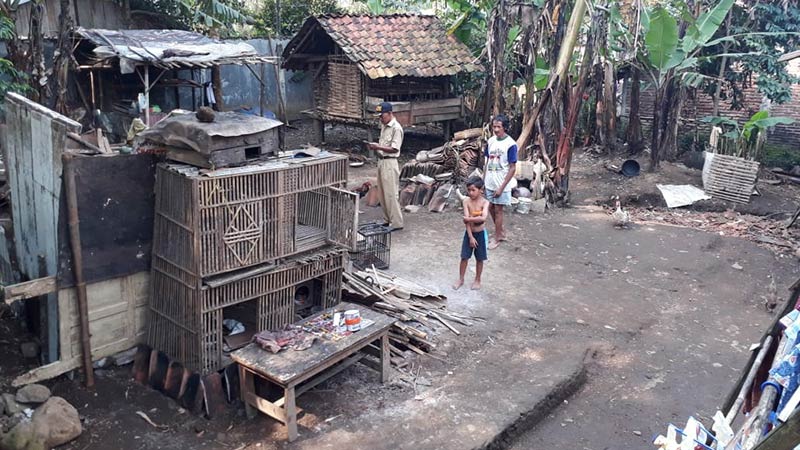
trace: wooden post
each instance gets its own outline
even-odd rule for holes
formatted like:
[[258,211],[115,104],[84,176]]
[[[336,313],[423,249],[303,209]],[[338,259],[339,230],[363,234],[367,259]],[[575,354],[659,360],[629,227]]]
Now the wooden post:
[[260,89],[259,96],[259,102],[261,113],[260,112],[261,117],[264,117],[266,108],[266,97],[265,86],[266,74],[265,63],[260,63],[260,74],[259,85]]
[[286,387],[284,396],[285,402],[286,423],[288,434],[288,441],[292,442],[296,440],[298,436],[297,423],[297,412],[295,394],[295,386]]
[[382,336],[380,341],[381,343],[380,359],[381,365],[381,382],[384,384],[388,382],[390,378],[390,367],[391,353],[389,345],[389,337],[387,332]]
[[64,182],[65,186],[71,249],[72,249],[72,259],[79,313],[83,364],[85,375],[85,383],[87,387],[92,387],[94,383],[88,315],[88,302],[85,282],[83,276],[82,256],[79,225],[79,217],[75,179],[74,161],[72,155],[67,152],[62,155],[64,166]]
[[[286,115],[285,92],[285,79],[279,62],[273,65],[275,74],[276,84],[276,89],[278,100],[278,117],[284,124],[288,124],[288,120]],[[279,147],[284,150],[285,140],[285,127],[281,127],[279,130]],[[282,53],[282,47],[280,44],[276,44],[273,55],[277,57]],[[272,48],[272,41],[270,38],[270,45]]]
[[145,125],[149,127],[150,125],[150,93],[149,70],[149,66],[144,66],[144,81],[145,93],[144,93],[146,101],[145,116]]

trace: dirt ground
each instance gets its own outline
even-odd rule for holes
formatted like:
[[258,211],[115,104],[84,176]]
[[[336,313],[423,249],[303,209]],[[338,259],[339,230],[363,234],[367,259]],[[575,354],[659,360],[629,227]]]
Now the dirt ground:
[[[436,358],[422,355],[384,387],[379,384],[375,373],[361,366],[352,367],[301,397],[300,441],[286,445],[284,427],[263,416],[247,421],[240,405],[233,405],[224,417],[208,420],[185,412],[165,396],[131,381],[128,367],[99,371],[95,390],[83,389],[80,378],[61,377],[46,384],[77,407],[84,421],[85,432],[65,449],[152,449],[375,448],[419,448],[616,449],[649,448],[653,436],[693,415],[707,422],[719,406],[748,357],[748,349],[775,317],[763,307],[771,277],[775,278],[781,297],[800,274],[798,260],[788,248],[783,252],[718,232],[638,222],[625,229],[614,229],[604,207],[612,195],[620,195],[630,207],[663,212],[655,182],[699,184],[699,172],[670,163],[663,172],[626,180],[602,167],[608,159],[580,152],[574,162],[572,207],[535,215],[508,214],[509,241],[490,254],[481,291],[452,290],[463,227],[456,212],[407,214],[406,229],[393,235],[391,271],[441,290],[448,298],[448,309],[486,318],[486,322],[462,330],[461,337],[440,329]],[[0,320],[0,392],[10,392],[10,379],[31,365],[20,357],[18,343],[25,335],[6,317]],[[586,350],[592,356],[576,393],[560,406],[524,402],[551,387],[575,361],[583,361]],[[763,186],[759,215],[792,211],[800,200],[795,188]],[[326,132],[329,149],[357,152],[364,131],[339,126]],[[441,143],[435,133],[408,133],[404,157]],[[375,176],[374,164],[350,171],[353,185]],[[362,206],[362,221],[380,218],[379,209]],[[711,202],[688,215],[728,208]],[[135,413],[142,411],[160,428],[153,427]],[[427,383],[410,383],[418,372]]]

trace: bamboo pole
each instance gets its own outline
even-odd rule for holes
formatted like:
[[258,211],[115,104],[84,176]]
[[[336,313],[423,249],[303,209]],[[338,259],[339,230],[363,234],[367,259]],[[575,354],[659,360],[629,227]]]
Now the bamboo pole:
[[765,356],[772,344],[773,337],[769,334],[764,341],[756,357],[734,403],[731,407],[726,416],[726,421],[730,424],[733,422],[739,411],[745,399],[747,393],[749,392],[754,379],[765,357]]
[[88,313],[88,303],[86,285],[83,276],[83,267],[79,225],[79,216],[75,181],[74,156],[65,152],[62,156],[64,167],[64,179],[71,247],[73,260],[73,267],[78,305],[80,324],[82,355],[86,386],[91,388],[94,384],[94,378],[91,353]]
[[[763,431],[768,423],[775,403],[779,397],[779,390],[772,384],[765,384],[763,387],[761,397],[758,404],[751,413],[751,420],[739,431],[746,436],[741,448],[743,450],[752,450],[763,438]],[[780,364],[783,357],[789,349],[791,344],[788,339],[780,339],[780,343],[772,364],[771,369],[775,368]],[[771,376],[768,381],[774,381]],[[738,440],[738,436],[733,441]]]

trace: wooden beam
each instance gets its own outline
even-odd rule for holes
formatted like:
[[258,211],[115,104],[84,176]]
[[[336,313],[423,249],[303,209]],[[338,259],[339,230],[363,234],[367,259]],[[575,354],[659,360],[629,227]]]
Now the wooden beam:
[[67,372],[81,367],[81,357],[74,357],[67,360],[59,360],[33,369],[19,376],[12,381],[12,387],[18,387],[39,382],[57,377]]
[[4,302],[10,304],[17,301],[36,297],[53,293],[57,291],[57,284],[55,276],[50,276],[3,287]]

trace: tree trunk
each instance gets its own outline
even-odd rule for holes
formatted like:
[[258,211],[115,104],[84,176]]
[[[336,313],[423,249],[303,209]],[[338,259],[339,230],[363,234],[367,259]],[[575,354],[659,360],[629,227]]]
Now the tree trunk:
[[630,96],[630,106],[628,126],[626,133],[626,141],[628,145],[628,149],[629,153],[634,154],[638,153],[642,150],[643,144],[642,128],[640,114],[640,100],[641,74],[639,69],[634,67],[632,71],[632,78]]
[[682,111],[683,101],[685,94],[685,90],[678,81],[673,79],[668,89],[667,107],[669,112],[665,125],[665,131],[662,137],[662,159],[671,160],[677,156],[677,138],[680,118]]
[[664,112],[662,105],[664,96],[665,86],[657,87],[653,111],[653,120],[651,134],[651,154],[649,171],[654,172],[660,167],[661,155],[662,117]]
[[53,75],[49,81],[52,83],[52,90],[54,97],[50,107],[61,114],[67,114],[66,98],[67,96],[68,70],[72,50],[71,45],[70,31],[73,26],[73,21],[70,12],[70,0],[60,0],[61,14],[59,20],[59,35],[58,48],[54,56],[53,71]]
[[615,151],[617,146],[616,123],[616,87],[613,63],[607,59],[604,65],[604,95],[605,117],[605,125],[607,140],[605,145],[610,152]]
[[578,0],[573,8],[564,38],[560,45],[556,66],[552,71],[546,92],[542,97],[535,111],[523,125],[522,131],[517,141],[519,148],[525,148],[530,140],[538,115],[544,108],[547,103],[551,101],[555,104],[558,104],[562,97],[560,90],[560,86],[564,84],[572,55],[577,42],[580,29],[587,10],[586,2]]
[[31,6],[29,43],[30,41],[31,69],[30,85],[33,89],[32,96],[32,100],[43,104],[48,97],[47,78],[44,57],[44,47],[41,23],[44,7],[43,2],[32,2]]
[[282,36],[282,29],[281,8],[282,10],[281,0],[276,0],[275,3],[275,36],[278,37]]
[[504,113],[506,108],[504,95],[505,75],[505,48],[509,30],[507,14],[506,0],[499,0],[492,10],[490,23],[487,32],[487,54],[490,66],[490,70],[486,80],[485,91],[485,96],[488,100],[485,105],[484,115],[486,120],[499,114]]
[[[728,56],[723,56],[720,62],[720,66],[718,74],[718,78],[712,100],[712,116],[719,116],[719,105],[723,78],[725,73],[728,60]],[[725,34],[727,34],[730,27],[732,12],[727,15],[725,26]],[[730,47],[730,43],[726,42],[723,45],[723,54],[727,54]]]
[[[590,31],[591,35],[587,42],[584,51],[580,74],[576,84],[570,95],[569,103],[567,107],[567,116],[565,124],[561,131],[558,142],[558,147],[556,155],[556,166],[559,168],[557,176],[558,180],[562,177],[567,178],[570,170],[573,152],[573,140],[575,136],[575,130],[583,94],[590,73],[592,69],[591,61],[594,59],[594,45],[596,41],[590,37],[596,34],[599,28],[595,26]],[[601,11],[597,14],[604,14]]]
[[606,129],[604,121],[606,114],[606,104],[604,96],[604,75],[602,65],[603,64],[599,63],[594,65],[593,70],[593,78],[595,99],[594,120],[591,125],[593,129],[591,134],[595,143],[605,148],[607,141]]
[[[217,111],[224,111],[223,91],[222,86],[221,68],[218,64],[211,67],[212,91],[214,95],[215,99],[214,109]],[[215,39],[220,37],[219,30],[215,28],[212,28],[208,34]]]

